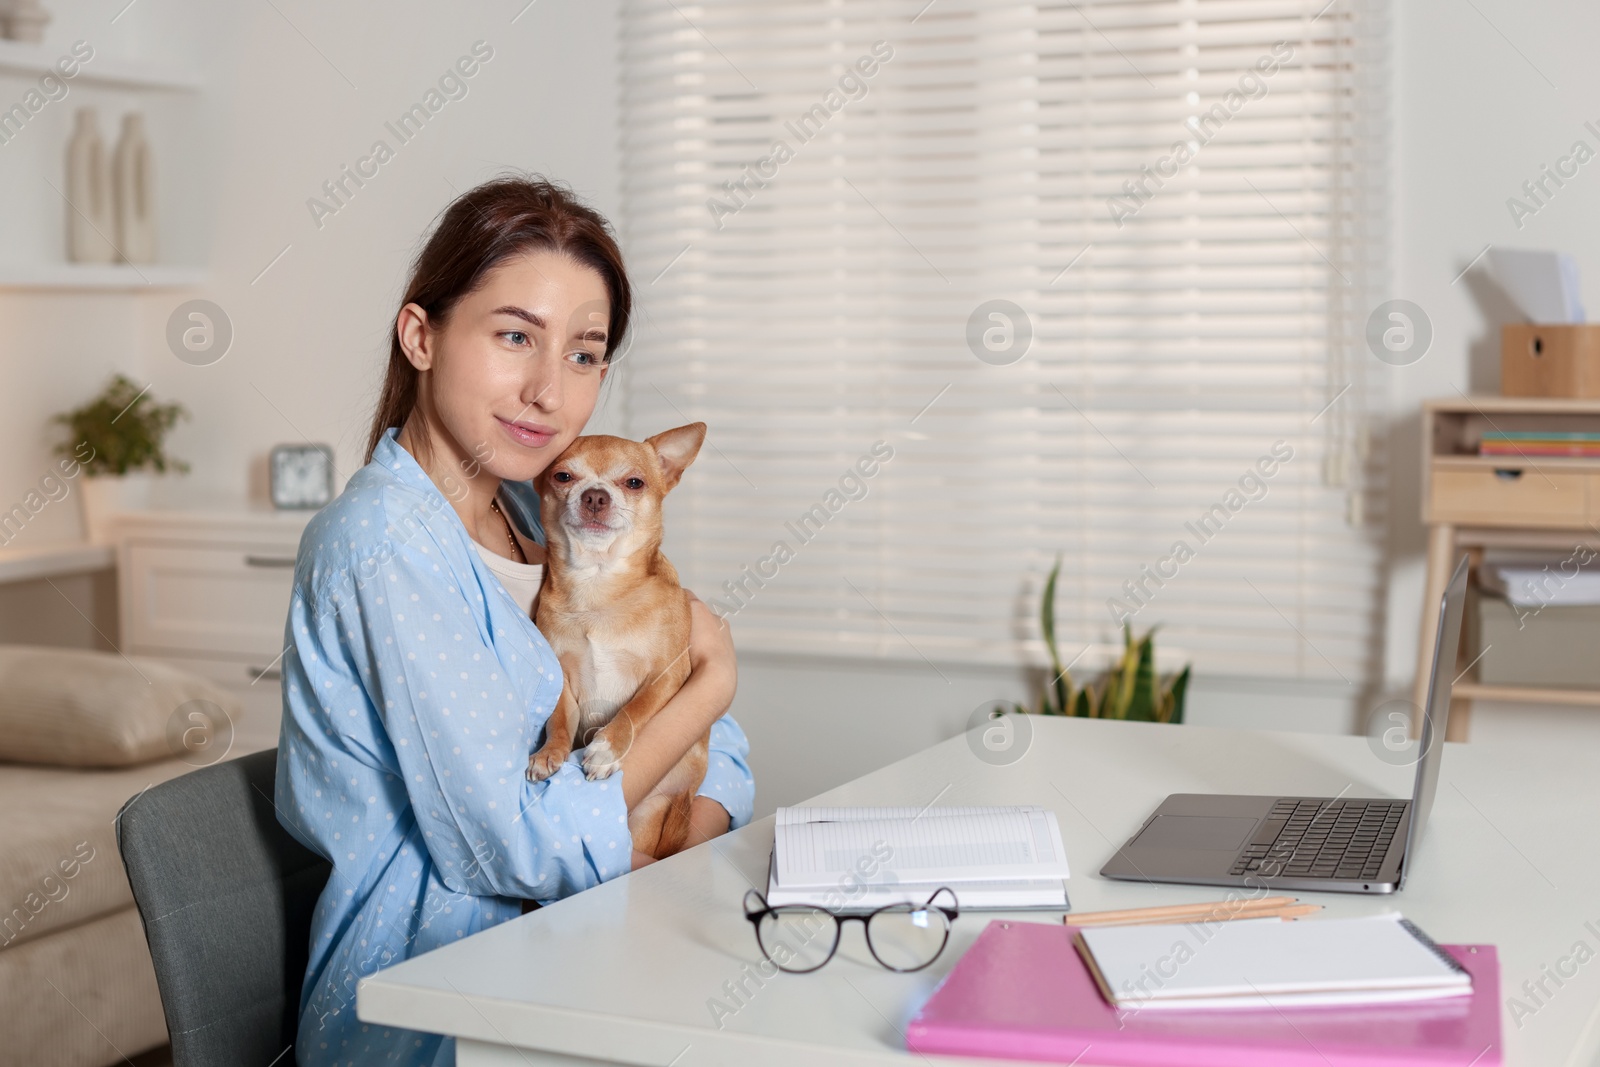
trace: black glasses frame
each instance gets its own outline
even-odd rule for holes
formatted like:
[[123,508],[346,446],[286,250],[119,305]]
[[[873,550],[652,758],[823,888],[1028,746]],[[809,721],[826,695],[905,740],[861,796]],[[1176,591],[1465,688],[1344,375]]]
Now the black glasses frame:
[[[797,974],[812,973],[830,962],[837,950],[845,921],[861,921],[864,925],[864,934],[869,950],[880,965],[896,973],[911,973],[922,970],[937,960],[947,945],[953,923],[959,914],[958,897],[950,887],[939,887],[922,906],[904,903],[891,904],[863,914],[843,914],[820,906],[802,905],[771,906],[759,891],[751,889],[744,896],[745,916],[751,923],[762,955],[785,973]],[[872,942],[870,920],[880,914],[909,908],[942,912],[946,920],[944,938],[938,949],[927,962],[908,968],[895,967],[881,958]],[[813,967],[798,969],[784,966],[769,954],[760,935],[761,922],[770,915],[823,913],[834,920],[833,939],[826,957]],[[950,905],[935,902],[942,895],[949,895]],[[759,903],[759,907],[751,908],[752,896]]]

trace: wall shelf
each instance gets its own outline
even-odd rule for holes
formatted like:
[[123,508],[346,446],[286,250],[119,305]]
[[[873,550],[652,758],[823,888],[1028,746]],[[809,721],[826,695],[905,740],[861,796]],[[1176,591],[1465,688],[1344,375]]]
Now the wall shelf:
[[0,548],[0,583],[33,580],[107,569],[113,565],[115,556],[113,547],[109,545],[95,545],[78,542],[19,548]]
[[[1600,457],[1478,455],[1484,434],[1491,431],[1600,432],[1600,399],[1463,396],[1424,402],[1422,420],[1422,519],[1428,530],[1426,590],[1413,703],[1421,708],[1427,701],[1438,622],[1438,606],[1458,560],[1465,554],[1471,559],[1471,584],[1476,582],[1488,549],[1522,549],[1569,553],[1579,544],[1600,544]],[[1443,651],[1447,676],[1455,677],[1446,739],[1466,741],[1472,701],[1484,700],[1600,707],[1600,688],[1485,684],[1473,670],[1488,648],[1479,651],[1464,641],[1461,648]]]
[[1492,700],[1515,703],[1538,703],[1581,706],[1600,706],[1600,692],[1592,690],[1546,687],[1493,685],[1464,680],[1455,684],[1452,691],[1452,697],[1470,700]]
[[[119,59],[96,48],[94,57],[86,63],[82,63],[72,81],[77,83],[186,92],[197,92],[203,85],[199,72],[165,64]],[[36,76],[54,71],[56,61],[69,52],[69,48],[5,40],[0,40],[0,73]]]
[[0,264],[0,289],[130,291],[198,287],[205,281],[205,271],[199,267],[155,265],[49,263],[30,265],[14,265]]
[[1483,456],[1461,455],[1436,455],[1433,460],[1433,470],[1467,471],[1530,470],[1537,472],[1544,470],[1587,473],[1600,473],[1600,457],[1498,455]]

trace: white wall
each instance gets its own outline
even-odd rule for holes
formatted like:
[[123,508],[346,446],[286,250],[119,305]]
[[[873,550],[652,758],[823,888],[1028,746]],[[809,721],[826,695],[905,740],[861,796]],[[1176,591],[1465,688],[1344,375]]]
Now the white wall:
[[[272,4],[138,3],[110,22],[127,0],[53,5],[52,44],[89,39],[101,56],[174,52],[205,74],[201,97],[75,87],[67,100],[48,106],[0,156],[6,261],[61,260],[62,205],[38,175],[58,182],[74,108],[81,102],[101,105],[101,135],[114,142],[117,113],[129,106],[147,111],[162,196],[162,259],[206,265],[209,279],[203,289],[145,295],[0,293],[5,390],[0,390],[0,502],[17,501],[47,468],[49,446],[59,434],[47,417],[88,397],[114,368],[153,384],[153,396],[182,401],[194,415],[171,436],[171,451],[193,464],[192,474],[162,490],[171,499],[261,497],[265,454],[272,444],[307,439],[333,443],[343,474],[358,468],[396,304],[410,258],[435,215],[460,191],[511,166],[558,176],[610,216],[618,209],[615,1],[533,4],[512,24],[521,4],[408,2],[333,6],[293,0]],[[231,319],[236,336],[226,357],[212,366],[190,367],[167,350],[164,333],[171,310],[194,295],[216,301]],[[415,102],[479,39],[495,49],[460,99],[451,100],[404,146],[383,127]],[[338,213],[315,225],[306,201],[383,137],[397,153]],[[42,512],[18,545],[76,536],[76,505],[66,503]],[[0,76],[0,96],[8,105],[32,80]]]
[[1397,266],[1393,296],[1413,300],[1428,312],[1435,332],[1431,351],[1412,367],[1392,369],[1393,391],[1391,576],[1386,673],[1391,683],[1404,684],[1413,676],[1422,592],[1423,533],[1419,516],[1419,404],[1426,397],[1498,392],[1499,325],[1515,316],[1489,280],[1483,262],[1455,280],[1484,246],[1553,248],[1574,254],[1585,272],[1585,300],[1591,316],[1600,316],[1600,162],[1591,162],[1519,229],[1505,202],[1581,138],[1600,151],[1600,139],[1582,127],[1590,119],[1600,126],[1600,69],[1593,63],[1593,44],[1600,39],[1600,7],[1575,0],[1478,0],[1474,6],[1438,0],[1410,0],[1397,6],[1396,124]]
[[[97,297],[1,292],[0,504],[21,498],[48,464],[49,414],[83,399],[113,367],[151,381],[158,396],[182,400],[195,414],[171,442],[195,469],[177,488],[184,497],[259,495],[263,457],[272,444],[306,437],[335,444],[341,471],[356,468],[406,262],[431,219],[455,193],[509,165],[562,177],[610,216],[618,210],[616,0],[533,3],[512,23],[521,3],[319,5],[307,0],[238,5],[146,0],[109,22],[126,0],[58,7],[50,36],[64,46],[80,36],[119,51],[184,56],[204,69],[208,88],[198,101],[86,89],[27,129],[32,142],[0,147],[6,260],[53,256],[61,209],[37,188],[36,171],[58,167],[75,103],[99,102],[108,136],[114,109],[137,104],[149,112],[158,154],[168,257],[206,263],[210,280],[201,292]],[[1562,247],[1584,259],[1600,224],[1600,161],[1590,165],[1519,233],[1503,202],[1580,136],[1599,76],[1588,54],[1600,34],[1600,9],[1571,0],[1478,0],[1476,8],[1438,0],[1396,4],[1396,295],[1416,301],[1430,314],[1436,336],[1427,358],[1392,375],[1392,558],[1385,684],[1404,690],[1413,667],[1420,598],[1421,529],[1417,516],[1417,407],[1422,397],[1496,389],[1497,306],[1478,271],[1451,280],[1486,243]],[[920,664],[805,663],[752,654],[744,659],[738,710],[754,740],[762,809],[799,798],[954,733],[980,702],[1025,695],[1027,680],[1005,671],[946,669],[947,685]],[[1362,701],[1337,690],[1200,677],[1192,695],[1193,722],[1340,730],[1359,722]],[[373,143],[478,38],[495,48],[495,58],[337,214],[315,226],[305,200]],[[217,301],[236,328],[233,351],[212,367],[188,367],[168,353],[162,332],[173,306],[194,294]],[[24,537],[27,542],[76,536],[76,510],[67,503],[44,512]],[[1600,310],[1600,258],[1589,258],[1588,303]],[[613,393],[601,430],[620,414],[622,394]],[[6,100],[27,82],[0,76]]]
[[[1037,684],[1007,669],[962,669],[941,663],[937,672],[923,661],[868,663],[842,659],[806,659],[748,653],[741,655],[739,691],[734,710],[750,739],[759,813],[802,800],[964,731],[976,710],[995,701],[1032,703]],[[1288,687],[1267,683],[1199,676],[1190,692],[1188,721],[1199,725],[1322,731],[1344,731],[1350,722],[1350,698],[1338,682],[1326,687]]]

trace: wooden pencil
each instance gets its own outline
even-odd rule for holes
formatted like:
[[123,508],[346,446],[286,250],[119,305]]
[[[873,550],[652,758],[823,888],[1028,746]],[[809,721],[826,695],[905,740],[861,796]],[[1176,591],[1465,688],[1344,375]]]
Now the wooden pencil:
[[[1273,918],[1289,921],[1319,912],[1324,909],[1322,905],[1312,904],[1301,904],[1276,908],[1210,913],[1197,913],[1138,920],[1128,919],[1110,922],[1100,921],[1081,924],[1085,927],[1098,928],[1133,925],[1176,925],[1198,923],[1211,924],[1221,922]],[[1069,916],[1063,922],[1078,926],[1077,920]]]
[[1085,913],[1068,914],[1067,921],[1074,925],[1098,925],[1115,923],[1163,921],[1169,919],[1199,918],[1266,911],[1298,904],[1298,897],[1277,896],[1253,900],[1238,899]]

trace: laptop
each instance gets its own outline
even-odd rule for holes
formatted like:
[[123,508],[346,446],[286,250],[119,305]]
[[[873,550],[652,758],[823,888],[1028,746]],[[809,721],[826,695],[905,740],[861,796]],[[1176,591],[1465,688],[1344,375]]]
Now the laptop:
[[1436,792],[1461,629],[1469,564],[1463,556],[1438,606],[1439,620],[1411,800],[1379,798],[1174,794],[1167,797],[1137,832],[1100,871],[1105,878],[1135,881],[1387,894],[1402,889]]

